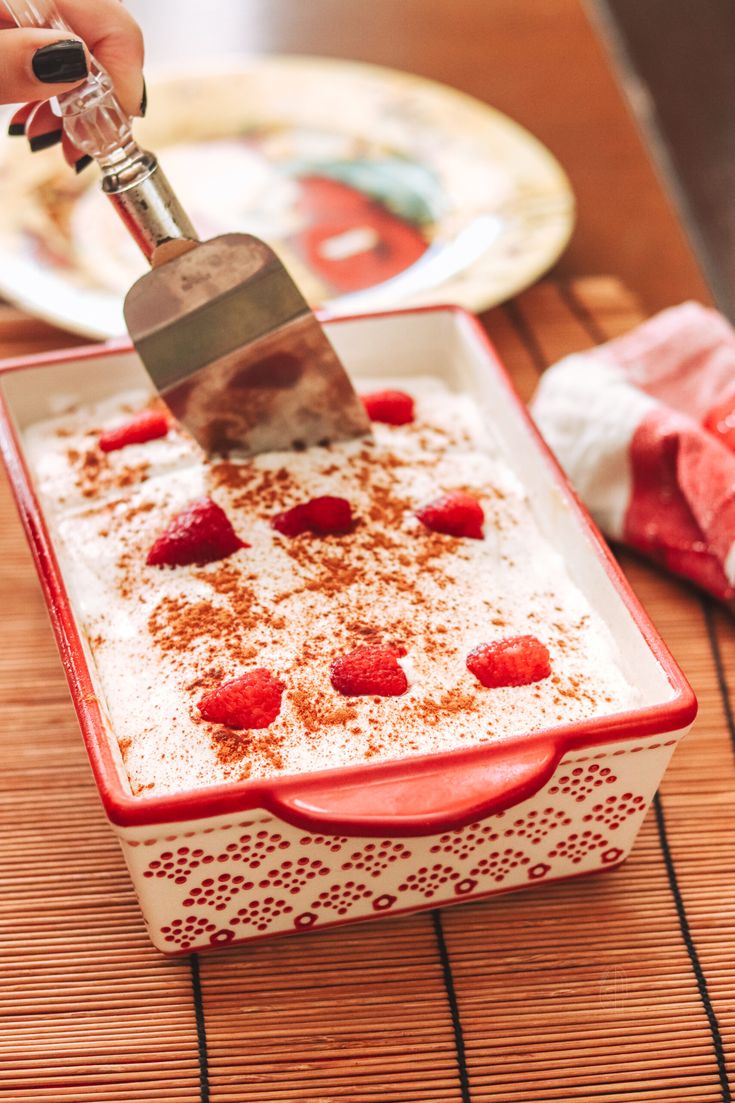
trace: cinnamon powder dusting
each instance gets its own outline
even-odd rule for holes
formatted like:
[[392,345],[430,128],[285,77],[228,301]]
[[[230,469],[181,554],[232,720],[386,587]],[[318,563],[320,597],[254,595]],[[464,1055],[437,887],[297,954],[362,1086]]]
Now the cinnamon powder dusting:
[[136,464],[117,465],[110,461],[106,454],[93,447],[82,452],[76,448],[67,448],[66,459],[71,470],[74,486],[85,499],[94,499],[115,491],[124,490],[146,481],[150,471],[150,464],[144,461]]
[[240,781],[252,775],[252,768],[247,757],[256,753],[266,761],[273,772],[277,772],[283,768],[283,757],[279,749],[281,741],[278,737],[260,732],[236,731],[226,728],[219,728],[212,733],[212,744],[218,761],[221,765],[229,767],[238,765],[239,769],[236,776]]

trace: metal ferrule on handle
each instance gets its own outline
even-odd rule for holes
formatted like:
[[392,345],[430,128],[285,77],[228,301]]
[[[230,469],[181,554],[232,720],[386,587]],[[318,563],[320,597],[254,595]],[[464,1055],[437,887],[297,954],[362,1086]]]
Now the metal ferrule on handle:
[[[102,189],[112,202],[126,226],[146,257],[150,259],[156,248],[164,242],[178,238],[197,240],[196,232],[172,190],[154,155],[140,148],[133,137],[130,119],[117,100],[110,77],[92,57],[89,74],[85,82],[57,98],[58,108],[67,137],[75,147],[95,160],[102,170]],[[7,0],[5,5],[19,26],[56,29],[73,34],[51,0]]]
[[102,188],[146,258],[150,259],[157,248],[166,241],[183,238],[197,241],[197,235],[154,155],[145,151],[140,151],[140,155],[127,165],[116,167],[114,171],[103,173]]

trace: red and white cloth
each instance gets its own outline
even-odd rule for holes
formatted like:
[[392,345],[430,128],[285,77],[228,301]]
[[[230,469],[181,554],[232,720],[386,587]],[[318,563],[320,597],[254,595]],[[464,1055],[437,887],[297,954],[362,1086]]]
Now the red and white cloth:
[[540,430],[601,529],[610,537],[625,543],[726,601],[735,598],[735,331],[722,316],[693,302],[660,313],[628,334],[592,350],[567,357],[545,373],[530,407]]

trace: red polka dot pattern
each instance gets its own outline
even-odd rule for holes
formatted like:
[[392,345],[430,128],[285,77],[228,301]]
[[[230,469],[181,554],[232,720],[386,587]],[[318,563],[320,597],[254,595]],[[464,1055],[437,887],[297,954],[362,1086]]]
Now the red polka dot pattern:
[[436,906],[587,871],[613,867],[625,858],[652,796],[641,784],[643,752],[668,758],[667,742],[599,752],[567,761],[541,791],[523,803],[460,828],[421,838],[352,838],[302,830],[256,812],[248,819],[153,837],[142,837],[130,842],[130,860],[150,888],[148,894],[161,903],[155,925],[159,945],[177,952],[216,946],[283,931],[298,931],[360,918]]
[[642,816],[646,809],[646,802],[642,796],[635,796],[631,793],[625,793],[620,796],[608,796],[603,803],[595,804],[589,813],[583,816],[583,822],[588,823],[592,822],[603,825],[610,830],[617,830],[628,818],[637,814]]
[[422,866],[415,872],[408,875],[403,883],[399,885],[399,892],[411,892],[418,893],[427,899],[432,899],[442,890],[443,886],[450,884],[459,878],[459,872],[451,867],[440,863],[429,866]]
[[486,877],[499,884],[503,882],[512,871],[529,864],[530,859],[523,851],[507,848],[503,850],[496,850],[481,859],[474,868],[470,871],[470,875],[475,878]]
[[368,888],[365,884],[349,880],[343,883],[336,883],[326,890],[320,893],[318,897],[312,904],[313,909],[333,910],[337,915],[345,915],[354,904],[373,896],[373,890]]
[[605,848],[608,844],[607,840],[602,834],[588,830],[573,833],[558,843],[548,853],[549,858],[563,857],[576,865],[580,863],[591,851]]
[[257,931],[264,932],[276,921],[282,916],[288,916],[294,911],[293,906],[286,901],[282,899],[269,896],[261,900],[253,900],[245,907],[239,909],[235,917],[230,920],[231,924],[244,927],[251,926]]
[[597,789],[616,783],[617,779],[609,767],[602,767],[597,763],[592,763],[586,767],[575,767],[567,774],[560,777],[557,782],[548,789],[549,795],[561,794],[565,796],[569,796],[577,802],[582,802]]
[[379,843],[368,843],[360,850],[354,851],[347,861],[343,862],[341,868],[346,871],[351,870],[358,871],[368,876],[377,877],[390,866],[397,861],[403,861],[411,857],[411,852],[406,845],[398,841],[385,840]]
[[492,824],[473,823],[467,828],[455,831],[441,835],[438,842],[430,848],[430,853],[435,854],[440,853],[452,856],[462,861],[468,857],[476,850],[485,843],[495,841],[498,837],[497,831]]
[[191,915],[185,919],[175,918],[167,925],[161,926],[161,932],[166,942],[174,944],[178,949],[187,950],[199,943],[201,939],[209,936],[216,928],[216,924],[205,917]]

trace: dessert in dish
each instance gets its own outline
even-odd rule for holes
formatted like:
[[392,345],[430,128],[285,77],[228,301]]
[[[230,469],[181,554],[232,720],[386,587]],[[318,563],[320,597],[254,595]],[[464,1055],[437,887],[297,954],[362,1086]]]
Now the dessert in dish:
[[541,533],[521,484],[495,448],[473,401],[430,379],[412,379],[391,392],[372,390],[365,403],[374,422],[375,439],[247,459],[205,458],[181,428],[165,419],[146,392],[129,392],[112,401],[65,411],[26,430],[27,453],[78,619],[93,655],[102,703],[121,750],[133,794],[167,793],[234,780],[292,774],[454,749],[636,707],[640,693],[627,682],[610,633],[568,574],[562,559]]

